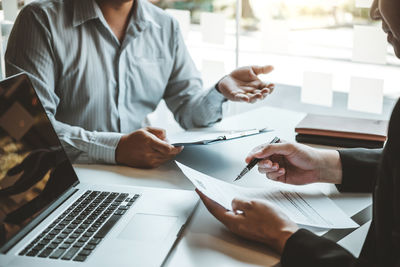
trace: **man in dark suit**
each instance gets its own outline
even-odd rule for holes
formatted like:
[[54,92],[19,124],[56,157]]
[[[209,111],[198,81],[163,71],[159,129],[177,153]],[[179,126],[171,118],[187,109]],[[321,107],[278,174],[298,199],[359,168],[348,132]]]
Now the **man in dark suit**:
[[[343,192],[373,192],[373,219],[359,258],[355,257],[339,245],[325,238],[317,236],[305,229],[301,229],[284,214],[269,203],[264,201],[235,199],[232,203],[232,211],[228,211],[199,192],[200,197],[210,212],[233,232],[241,236],[267,244],[281,254],[281,263],[283,267],[290,266],[385,266],[400,266],[400,100],[396,105],[391,116],[388,133],[388,140],[383,150],[351,149],[337,151],[327,150],[319,150],[303,145],[295,143],[283,143],[259,146],[252,151],[245,161],[249,162],[254,157],[263,159],[258,166],[260,172],[266,174],[269,179],[292,184],[306,184],[316,182],[336,183],[338,189]],[[396,54],[400,59],[400,0],[374,0],[371,10],[371,17],[376,20],[382,20],[382,28],[388,35],[388,41],[393,45]]]

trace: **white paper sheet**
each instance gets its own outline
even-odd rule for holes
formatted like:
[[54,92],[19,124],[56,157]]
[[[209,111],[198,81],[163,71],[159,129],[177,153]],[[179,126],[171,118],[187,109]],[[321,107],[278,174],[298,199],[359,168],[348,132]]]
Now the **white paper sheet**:
[[378,114],[382,113],[383,99],[383,91],[384,81],[380,79],[374,79],[358,77],[351,77],[350,87],[348,101],[348,109],[353,110]]
[[224,45],[225,41],[225,34],[226,20],[224,14],[206,12],[202,12],[200,16],[200,20],[202,36],[202,40],[205,42]]
[[205,140],[216,140],[220,139],[223,135],[227,140],[223,141],[227,141],[239,138],[244,138],[253,136],[257,134],[261,134],[273,131],[273,129],[263,128],[265,129],[246,129],[235,131],[211,131],[207,132],[203,130],[183,131],[171,134],[172,135],[167,136],[168,141],[170,144],[185,143],[192,143],[201,142]]
[[355,2],[355,6],[358,8],[370,8],[373,2],[373,0],[356,0]]
[[190,11],[186,10],[168,9],[164,10],[169,14],[171,15],[178,21],[182,35],[185,38],[183,39],[187,39],[190,28]]
[[333,80],[333,75],[328,73],[313,72],[305,71],[303,77],[303,84],[301,92],[301,102],[311,104],[326,106],[332,106],[333,92],[332,94]]
[[226,131],[216,132],[193,131],[185,131],[183,132],[175,133],[167,137],[170,144],[178,143],[185,143],[198,142],[198,141],[215,139],[219,136],[223,135],[227,133]]
[[4,19],[7,20],[11,21],[15,21],[16,18],[18,13],[18,9],[17,0],[2,0],[2,5],[4,13]]
[[387,39],[386,35],[383,31],[380,26],[363,26],[355,25],[353,32],[353,51],[352,60],[354,61],[367,63],[378,64],[386,64],[387,48]]
[[281,190],[279,186],[266,188],[245,188],[216,179],[188,167],[176,161],[176,163],[189,180],[203,193],[227,209],[231,210],[231,203],[234,197],[239,197],[253,199],[267,200],[271,202],[281,209],[290,219],[299,224],[324,228],[354,228],[359,226],[353,221],[327,197],[319,191],[307,192],[285,190]]

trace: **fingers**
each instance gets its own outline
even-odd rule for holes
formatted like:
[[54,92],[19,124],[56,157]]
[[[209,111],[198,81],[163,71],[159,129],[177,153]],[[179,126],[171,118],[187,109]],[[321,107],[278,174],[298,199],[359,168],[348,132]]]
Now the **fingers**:
[[246,102],[250,102],[250,97],[247,95],[243,93],[237,93],[239,94],[234,94],[233,97],[232,101],[233,99],[233,101]]
[[273,84],[268,84],[258,80],[246,86],[242,86],[239,88],[243,91],[235,94],[234,92],[235,97],[234,101],[240,101],[253,103],[254,101],[265,99],[268,95],[272,93],[274,86]]
[[253,71],[256,75],[265,74],[267,74],[273,71],[274,67],[270,65],[267,65],[263,66],[251,66],[251,67]]
[[156,138],[153,138],[152,140],[153,142],[151,144],[151,148],[160,153],[162,157],[174,157],[180,153],[183,149],[183,145],[182,147],[175,147],[163,141]]
[[151,133],[159,138],[159,139],[164,140],[166,139],[166,131],[164,129],[155,127],[146,127],[145,130]]
[[273,155],[280,155],[287,156],[294,152],[295,148],[293,144],[289,143],[278,143],[274,144],[268,144],[256,147],[253,151],[249,153],[249,154],[246,158],[246,162],[248,163],[254,158],[267,158]]
[[[180,153],[183,149],[183,147],[175,147],[163,140],[158,137],[161,136],[165,135],[165,130],[157,128],[151,128],[149,127],[145,129],[147,129],[149,133],[147,134],[147,138],[149,138],[149,143],[150,147],[156,151],[157,151],[163,155],[167,155],[174,156]],[[153,132],[155,133],[157,134],[153,134]]]
[[272,180],[277,181],[285,182],[285,169],[281,168],[280,168],[276,171],[272,171],[264,170],[259,172],[265,173],[267,178]]
[[252,209],[252,205],[250,201],[242,199],[236,198],[232,200],[232,207],[233,211],[237,214],[239,210],[240,211],[244,213],[249,210]]
[[200,198],[210,213],[221,222],[225,225],[227,226],[232,225],[232,223],[236,220],[235,215],[235,214],[230,211],[227,210],[219,204],[209,198],[200,191],[197,188],[196,191],[198,194]]

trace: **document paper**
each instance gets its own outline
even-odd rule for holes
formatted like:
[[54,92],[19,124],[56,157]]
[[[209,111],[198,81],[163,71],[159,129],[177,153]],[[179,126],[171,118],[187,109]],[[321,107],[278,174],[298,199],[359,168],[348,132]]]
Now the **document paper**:
[[284,191],[278,187],[280,186],[264,188],[247,188],[228,183],[211,177],[188,167],[178,162],[175,162],[186,176],[201,192],[227,209],[231,211],[231,202],[236,197],[251,199],[257,199],[270,201],[284,212],[290,219],[299,224],[310,226],[330,229],[335,228],[343,229],[346,228],[355,228],[359,226],[352,220],[331,200],[321,192],[313,190],[315,192],[304,192],[285,189]]

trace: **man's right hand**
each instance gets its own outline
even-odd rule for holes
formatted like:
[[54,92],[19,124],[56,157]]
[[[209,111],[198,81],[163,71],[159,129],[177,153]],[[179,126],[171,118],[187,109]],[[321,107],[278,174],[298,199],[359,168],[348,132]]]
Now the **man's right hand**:
[[254,158],[264,159],[258,163],[259,172],[264,173],[269,179],[285,183],[299,185],[320,182],[340,184],[342,181],[342,168],[339,153],[334,150],[329,150],[317,149],[297,143],[278,143],[274,144],[267,144],[261,145],[253,149],[246,159],[247,164]]
[[115,158],[117,163],[133,167],[144,168],[154,168],[173,158],[183,150],[183,147],[175,147],[169,144],[166,140],[166,133],[163,129],[151,127],[145,127],[147,128],[140,129],[127,135],[122,136],[117,146]]

